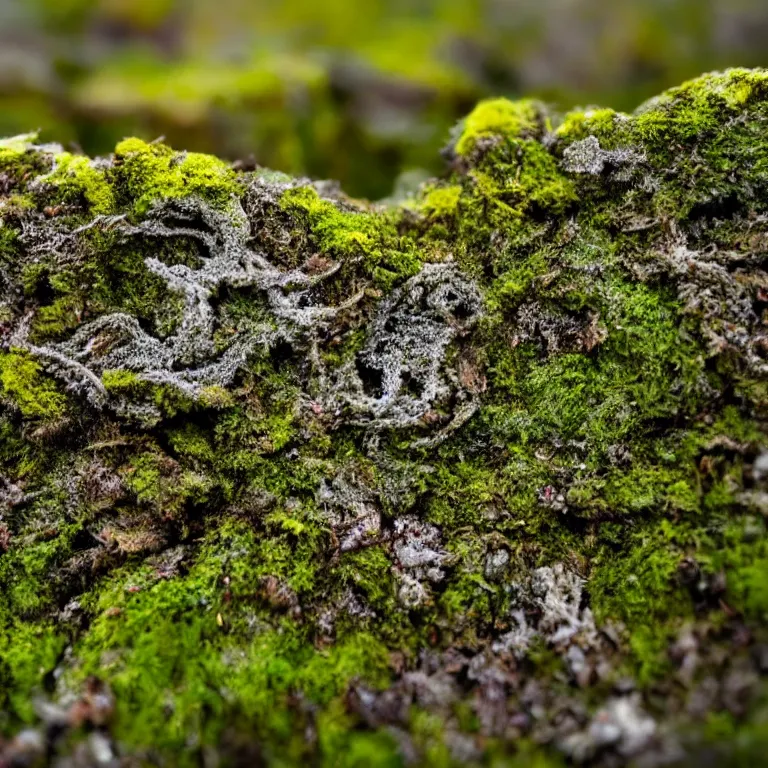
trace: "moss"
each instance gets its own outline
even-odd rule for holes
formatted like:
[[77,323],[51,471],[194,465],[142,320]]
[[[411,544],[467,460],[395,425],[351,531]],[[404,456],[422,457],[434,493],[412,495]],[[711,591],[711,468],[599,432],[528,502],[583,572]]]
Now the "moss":
[[403,758],[399,753],[395,736],[385,732],[367,733],[353,733],[346,736],[343,744],[335,744],[327,748],[328,757],[327,764],[354,768],[362,768],[366,766],[374,766],[378,768],[399,768],[404,765]]
[[615,129],[616,122],[627,118],[611,109],[590,109],[583,111],[572,111],[568,113],[557,127],[555,132],[558,137],[568,141],[574,141],[581,140],[591,135],[600,139],[610,136]]
[[[390,568],[390,562],[386,552],[383,548],[373,545],[365,548],[358,552],[345,553],[340,560],[338,574],[339,585],[346,588],[352,587],[360,594],[362,594],[373,609],[381,612],[382,616],[390,615],[395,610],[394,593]],[[368,533],[371,543],[376,541],[376,532],[372,531]]]
[[740,110],[752,99],[760,99],[766,86],[764,72],[732,68],[726,72],[695,79],[671,89],[641,106],[632,117],[606,109],[595,109],[568,113],[557,128],[556,134],[567,141],[580,140],[592,134],[608,147],[637,144],[644,145],[653,150],[651,162],[667,157],[668,141],[687,142],[705,140],[722,127],[723,110],[730,113]]
[[203,503],[207,500],[207,494],[212,488],[212,481],[196,468],[184,471],[175,460],[163,453],[154,451],[143,453],[131,459],[130,464],[124,468],[122,475],[126,488],[134,495],[137,503],[148,507],[165,520],[181,517],[187,505]]
[[436,187],[428,191],[419,202],[418,209],[423,213],[431,220],[436,220],[450,218],[456,216],[461,198],[462,190],[461,186],[457,185],[452,185],[444,187]]
[[649,102],[638,110],[634,127],[640,137],[651,146],[657,146],[664,140],[688,141],[701,138],[718,129],[722,122],[722,108],[731,112],[742,109],[751,98],[759,98],[765,93],[766,77],[760,72],[742,69],[732,69],[725,73],[690,81],[668,91],[662,96]]
[[2,683],[0,690],[0,703],[7,718],[0,728],[6,731],[9,725],[17,726],[19,722],[30,724],[34,722],[35,714],[33,703],[30,697],[30,692],[35,692],[39,695],[43,694],[46,677],[52,673],[58,662],[67,642],[65,636],[56,631],[55,627],[47,623],[29,623],[19,626],[5,626],[0,629],[0,679]]
[[[465,122],[447,178],[427,183],[405,203],[369,206],[269,172],[243,173],[216,161],[129,139],[99,163],[60,154],[22,144],[11,163],[24,165],[0,201],[3,285],[9,285],[2,327],[92,367],[107,395],[96,399],[75,371],[12,347],[0,355],[3,412],[0,416],[0,590],[0,667],[4,734],[39,725],[31,697],[77,695],[91,674],[106,682],[115,696],[116,719],[100,728],[131,758],[172,764],[401,765],[411,753],[416,763],[450,767],[477,750],[477,764],[559,764],[572,727],[558,715],[566,698],[587,741],[592,717],[616,696],[612,686],[623,675],[635,681],[642,708],[703,745],[707,726],[689,715],[685,686],[669,683],[681,665],[678,639],[691,629],[704,663],[692,673],[691,691],[708,675],[727,688],[731,667],[753,664],[744,637],[763,643],[768,612],[764,510],[765,388],[762,382],[765,225],[768,163],[759,137],[768,115],[761,74],[734,72],[693,81],[629,116],[603,109],[572,113],[554,131],[535,102],[484,104]],[[164,382],[148,381],[146,361],[112,326],[88,336],[80,353],[67,341],[87,322],[108,314],[127,313],[161,344],[174,337],[185,314],[181,296],[146,266],[152,256],[180,277],[209,257],[193,237],[147,238],[98,213],[129,217],[140,225],[153,204],[173,196],[202,196],[224,213],[241,192],[254,251],[270,263],[268,297],[259,281],[215,281],[198,295],[212,344],[175,359]],[[357,400],[385,402],[394,386],[417,399],[436,386],[415,428],[376,413],[363,425],[344,407],[329,407],[333,386]],[[427,330],[396,376],[365,363],[381,325],[397,345],[414,324]],[[263,340],[194,398],[169,382],[182,373],[195,381],[251,334]],[[606,161],[595,173],[563,170],[567,147],[593,135]],[[757,704],[710,728],[713,744],[758,724]],[[290,320],[274,308],[300,295],[300,309],[338,308],[306,326],[309,311]],[[470,287],[483,302],[476,323],[454,294]],[[408,378],[425,358],[437,360],[435,375],[423,385]],[[602,745],[595,760],[622,763],[621,745]],[[68,755],[86,735],[73,731],[53,749]],[[438,290],[426,289],[428,273],[455,275]],[[392,290],[410,291],[402,313],[393,312]],[[756,703],[766,691],[762,682],[747,682]],[[230,237],[230,227],[210,225],[213,238]],[[451,341],[436,357],[447,323]]]
[[168,440],[175,453],[186,457],[190,457],[206,463],[212,463],[215,459],[215,453],[211,444],[209,434],[198,426],[190,423],[176,429],[170,430],[168,434]]
[[38,507],[48,527],[41,528],[32,525],[26,536],[11,540],[10,545],[0,561],[0,581],[3,587],[4,601],[3,614],[10,619],[17,618],[27,622],[49,618],[62,593],[62,580],[59,576],[59,570],[73,555],[72,545],[81,530],[80,524],[67,520],[60,515],[52,520],[44,513],[60,510],[61,498],[48,498]]
[[470,174],[478,198],[471,207],[479,214],[481,209],[490,207],[489,218],[491,222],[507,228],[527,212],[536,211],[560,212],[576,199],[572,183],[561,174],[554,157],[535,141],[513,141],[497,153],[493,162],[486,162]]
[[103,384],[107,391],[117,394],[131,393],[143,385],[139,376],[131,371],[119,369],[110,369],[103,372],[101,378]]
[[11,401],[26,417],[34,419],[56,420],[63,417],[66,412],[67,398],[59,389],[53,379],[43,373],[41,364],[24,352],[18,351],[0,353],[0,382],[2,395]]
[[541,751],[527,740],[521,740],[516,753],[511,757],[504,757],[499,760],[491,762],[494,767],[498,766],[507,765],[511,768],[521,768],[529,766],[532,768],[560,768],[565,764],[562,757],[554,753]]
[[0,170],[12,172],[14,175],[18,175],[19,166],[24,166],[27,154],[30,153],[38,134],[32,133],[20,135],[13,137],[0,140]]
[[64,204],[77,204],[84,199],[93,215],[106,215],[114,212],[115,207],[114,190],[107,177],[107,169],[99,168],[88,158],[67,153],[56,154],[54,171],[43,179],[47,183],[56,188],[56,202]]
[[[327,652],[315,652],[298,629],[282,622],[275,629],[253,635],[248,648],[239,649],[233,634],[253,611],[249,573],[254,553],[254,536],[246,526],[228,523],[208,537],[201,553],[187,575],[182,580],[154,581],[150,572],[118,573],[88,600],[94,615],[92,631],[79,652],[85,663],[77,674],[109,674],[120,707],[121,737],[129,744],[153,743],[158,750],[169,755],[188,744],[189,735],[193,733],[201,746],[216,744],[229,723],[245,715],[256,726],[268,747],[286,746],[291,729],[289,691],[300,688],[314,703],[329,703],[352,678],[362,678],[374,685],[382,685],[388,678],[387,651],[370,635],[351,636]],[[231,585],[230,599],[225,603],[224,576]],[[162,713],[173,710],[169,719]],[[128,591],[127,585],[141,588]]]
[[416,274],[421,262],[411,243],[400,238],[391,219],[385,215],[366,212],[349,212],[341,210],[332,202],[322,199],[314,188],[305,186],[288,189],[281,198],[281,207],[285,210],[300,216],[307,222],[312,237],[321,251],[338,258],[354,259],[361,256],[366,270],[378,286],[388,289],[396,282]]
[[465,119],[461,132],[455,146],[455,152],[460,156],[467,156],[476,145],[479,139],[497,136],[507,139],[514,139],[537,134],[541,128],[540,106],[535,102],[530,100],[512,101],[502,98],[481,101]]
[[762,704],[755,719],[755,723],[747,725],[738,722],[737,718],[725,711],[707,713],[706,719],[706,740],[708,747],[731,765],[738,766],[746,766],[759,759],[766,747],[765,724],[766,716],[764,703]]
[[223,207],[240,191],[240,185],[233,172],[223,161],[198,153],[177,153],[162,144],[149,144],[138,139],[127,139],[116,145],[114,165],[115,180],[122,194],[131,204],[137,214],[144,213],[156,201],[168,198],[197,195]]
[[727,588],[726,599],[731,606],[745,616],[761,624],[768,621],[768,578],[765,573],[768,562],[768,550],[766,546],[766,534],[764,522],[760,519],[752,517],[730,519],[726,524],[722,534],[723,546],[711,552],[702,562],[711,573],[725,573]]
[[414,707],[410,717],[410,728],[414,736],[415,742],[421,746],[424,756],[424,763],[430,767],[439,768],[449,768],[455,764],[448,747],[445,742],[445,727],[441,718]]
[[593,606],[599,621],[609,617],[618,618],[626,624],[629,635],[629,643],[638,665],[638,679],[646,683],[663,675],[670,668],[666,654],[667,647],[685,620],[693,615],[693,604],[690,595],[678,579],[679,566],[688,552],[695,548],[695,535],[688,526],[676,526],[668,521],[663,520],[652,528],[631,534],[619,558],[610,546],[592,560],[593,568],[589,586]]

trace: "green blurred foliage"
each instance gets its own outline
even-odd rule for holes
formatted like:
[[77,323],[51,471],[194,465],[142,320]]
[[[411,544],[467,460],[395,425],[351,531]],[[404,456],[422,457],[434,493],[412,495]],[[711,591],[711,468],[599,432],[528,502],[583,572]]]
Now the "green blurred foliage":
[[151,140],[161,135],[177,147],[255,162],[292,173],[339,179],[351,194],[377,198],[389,193],[402,171],[421,169],[412,179],[441,171],[437,150],[446,142],[450,126],[481,97],[533,95],[563,108],[596,103],[629,110],[654,93],[708,69],[766,65],[763,41],[768,30],[768,8],[763,0],[470,0],[324,0],[7,0],[0,4],[0,136],[42,128],[43,138],[71,143],[90,153],[105,153],[127,134]]

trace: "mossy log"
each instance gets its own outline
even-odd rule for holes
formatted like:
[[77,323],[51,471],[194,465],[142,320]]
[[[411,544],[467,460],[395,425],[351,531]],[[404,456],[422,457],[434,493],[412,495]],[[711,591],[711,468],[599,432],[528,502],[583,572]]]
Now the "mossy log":
[[0,142],[0,734],[0,765],[139,766],[493,766],[757,764],[768,747],[768,425],[766,421],[768,272],[768,72],[734,70],[693,80],[624,115],[604,108],[556,118],[537,102],[482,102],[456,129],[445,153],[451,171],[402,202],[375,206],[348,199],[336,186],[261,170],[237,170],[216,159],[129,138],[108,157],[91,160],[21,137]]

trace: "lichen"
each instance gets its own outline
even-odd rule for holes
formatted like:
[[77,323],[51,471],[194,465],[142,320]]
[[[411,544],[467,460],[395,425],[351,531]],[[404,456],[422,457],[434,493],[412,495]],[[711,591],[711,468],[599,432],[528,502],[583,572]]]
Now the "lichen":
[[693,80],[628,114],[591,109],[557,117],[535,102],[485,102],[455,131],[446,151],[451,171],[396,204],[374,205],[348,199],[331,184],[231,168],[219,160],[128,139],[110,156],[93,161],[23,137],[1,144],[0,229],[0,590],[0,762],[185,765],[565,765],[683,764],[709,752],[724,762],[758,760],[764,747],[768,629],[768,432],[765,415],[768,218],[768,74],[738,69]]

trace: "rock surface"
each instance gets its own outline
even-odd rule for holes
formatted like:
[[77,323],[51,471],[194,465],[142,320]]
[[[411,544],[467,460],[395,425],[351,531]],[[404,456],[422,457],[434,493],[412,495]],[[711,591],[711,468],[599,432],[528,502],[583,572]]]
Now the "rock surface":
[[606,109],[570,113],[558,122],[536,101],[485,100],[457,127],[445,153],[452,171],[394,207],[348,200],[335,186],[264,171],[239,171],[214,158],[128,138],[110,156],[91,160],[21,137],[0,142],[0,765],[279,765],[379,766],[735,764],[758,760],[768,745],[768,591],[766,374],[768,370],[768,72],[733,70],[687,82],[626,115]]

